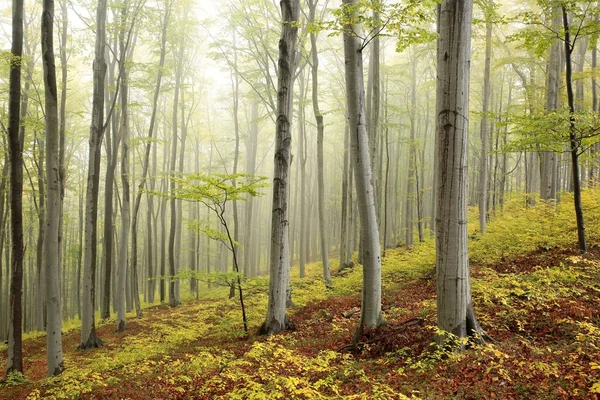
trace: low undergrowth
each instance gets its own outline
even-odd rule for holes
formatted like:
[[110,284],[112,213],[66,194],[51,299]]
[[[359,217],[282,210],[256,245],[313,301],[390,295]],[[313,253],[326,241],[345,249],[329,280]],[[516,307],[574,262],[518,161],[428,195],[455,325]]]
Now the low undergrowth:
[[[295,269],[292,274],[293,302],[289,315],[296,330],[266,338],[244,334],[237,300],[228,298],[227,287],[203,288],[199,300],[191,300],[174,309],[164,305],[147,308],[143,319],[130,318],[127,332],[116,334],[110,321],[97,329],[106,346],[93,351],[75,352],[80,337],[77,328],[63,333],[66,371],[60,376],[45,380],[45,338],[39,334],[29,335],[24,345],[27,382],[9,381],[0,387],[0,398],[109,399],[207,399],[218,398],[241,399],[313,398],[388,399],[407,398],[444,399],[448,398],[469,399],[516,398],[531,399],[594,399],[600,395],[600,252],[600,197],[598,191],[585,191],[584,200],[591,251],[581,256],[573,247],[576,237],[570,201],[566,198],[558,205],[541,204],[526,209],[521,198],[507,204],[504,214],[492,220],[484,237],[472,227],[470,245],[473,299],[480,322],[496,342],[458,354],[430,347],[435,332],[435,245],[430,239],[409,249],[389,249],[383,263],[383,308],[386,325],[361,335],[359,348],[348,346],[358,324],[362,273],[359,266],[341,276],[335,276],[332,287],[326,289],[320,277],[320,264],[308,265],[307,278],[300,280]],[[249,280],[246,299],[250,332],[255,332],[263,321],[267,302],[265,278]],[[6,365],[6,348],[1,348],[0,363]]]

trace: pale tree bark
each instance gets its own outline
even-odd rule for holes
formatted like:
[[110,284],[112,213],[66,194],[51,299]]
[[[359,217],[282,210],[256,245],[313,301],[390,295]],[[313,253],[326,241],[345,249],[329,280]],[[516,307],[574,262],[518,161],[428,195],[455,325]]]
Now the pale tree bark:
[[[101,315],[101,319],[105,320],[110,317],[111,283],[113,278],[113,253],[115,252],[114,245],[114,225],[113,210],[114,198],[115,172],[118,159],[118,148],[120,139],[117,128],[117,115],[115,114],[104,132],[106,136],[106,168],[104,194],[104,220],[103,231],[104,239],[102,249],[102,264],[104,268],[104,279],[102,295]],[[112,60],[108,75],[109,79],[108,86],[115,85],[114,72],[116,61]],[[108,102],[116,101],[117,93],[113,93],[114,99],[109,96]]]
[[[59,266],[65,270],[67,269],[63,258],[63,247],[67,244],[63,242],[63,214],[66,183],[65,151],[66,129],[66,107],[67,89],[68,67],[67,51],[68,31],[68,12],[66,0],[59,1],[61,12],[59,50],[59,54],[61,65],[61,76],[59,114],[59,170],[60,192],[60,220],[58,244],[59,248],[59,254],[58,258]],[[66,310],[66,295],[63,305],[64,312]],[[65,288],[65,295],[67,286],[66,281],[61,285]]]
[[[437,55],[436,148],[437,187],[436,242],[437,276],[437,304],[438,328],[457,337],[475,337],[483,333],[476,319],[472,304],[469,274],[467,235],[467,182],[469,97],[469,82],[471,43],[472,0],[444,0],[438,8],[439,32]],[[442,334],[439,338],[443,343],[448,340],[447,336]],[[455,344],[461,350],[465,346],[460,342]]]
[[[148,131],[148,141],[145,148],[144,157],[142,163],[142,173],[136,196],[134,203],[132,218],[132,228],[131,232],[132,238],[132,254],[131,267],[134,272],[133,275],[137,277],[137,247],[138,237],[137,226],[139,210],[144,189],[147,178],[150,160],[150,153],[152,148],[153,136],[156,120],[158,102],[161,86],[166,53],[167,30],[169,21],[170,11],[170,5],[165,1],[165,13],[162,26],[160,54],[156,83],[153,98],[153,102],[151,116]],[[134,278],[132,284],[136,286],[133,291],[136,313],[138,318],[142,317],[142,313],[139,300],[139,296],[137,288],[137,279]],[[152,274],[152,255],[150,250],[148,253],[148,264],[149,262],[148,279]],[[151,288],[150,283],[148,283],[147,293],[148,299]],[[149,245],[151,242],[151,228],[148,232]],[[148,215],[148,219],[149,229],[151,226],[151,215]]]
[[349,220],[349,215],[351,212],[352,203],[349,204],[349,182],[351,177],[350,168],[349,127],[348,118],[346,118],[344,140],[344,151],[342,179],[342,192],[341,213],[340,252],[339,250],[340,263],[338,273],[346,268],[351,267],[351,251],[349,251],[352,225]]
[[417,83],[417,58],[413,51],[411,66],[412,74],[410,109],[410,137],[409,148],[408,175],[406,196],[405,205],[405,214],[404,218],[406,224],[405,241],[406,247],[412,247],[414,239],[414,212],[416,196],[415,189],[415,185],[417,178],[417,170],[416,131],[417,109],[416,89]]
[[[126,66],[128,55],[124,28],[122,28],[119,39],[120,51],[120,58],[119,67],[121,79],[121,111],[120,126],[121,148],[121,172],[122,194],[122,202],[120,247],[117,274],[117,288],[118,292],[117,313],[117,325],[116,332],[123,332],[126,328],[126,294],[127,274],[129,254],[129,240],[131,217],[131,207],[129,177],[129,122],[128,97],[129,93],[128,80],[128,67]],[[121,23],[123,27],[128,19],[128,0],[122,5],[121,16]]]
[[[381,261],[378,224],[372,175],[368,133],[365,118],[365,101],[362,53],[364,45],[360,37],[362,26],[347,23],[344,27],[344,45],[346,92],[352,153],[354,162],[354,171],[361,229],[362,247],[363,281],[361,319],[358,333],[364,327],[373,328],[383,324],[383,318],[381,310]],[[357,4],[357,0],[344,0],[343,4],[348,7]],[[352,23],[357,17],[352,14],[347,16]]]
[[[5,153],[4,158],[4,162],[0,177],[0,300],[4,305],[4,284],[3,279],[8,280],[8,269],[6,276],[4,276],[3,263],[3,254],[5,242],[6,228],[10,204],[7,208],[5,205],[8,201],[8,197],[6,191],[7,180],[10,163],[8,153]],[[8,338],[4,335],[8,333],[3,329],[8,325],[6,316],[9,310],[5,307],[0,307],[0,340],[4,341]],[[43,303],[43,299],[39,302]]]
[[307,259],[307,249],[308,245],[307,240],[307,223],[306,174],[307,150],[307,146],[305,126],[304,98],[305,94],[304,75],[302,70],[298,76],[299,86],[298,117],[298,138],[300,176],[300,212],[299,267],[299,273],[301,278],[305,278],[305,266]]
[[[104,132],[104,86],[106,70],[106,63],[104,58],[105,50],[105,38],[106,12],[107,4],[106,0],[98,0],[96,15],[95,57],[93,65],[93,84],[92,115],[90,129],[88,164],[85,205],[84,260],[81,342],[78,348],[83,350],[102,346],[102,341],[96,336],[95,315],[95,289],[96,267],[98,199],[100,172],[101,150],[102,137]],[[105,240],[112,240],[112,238],[105,238]]]
[[278,76],[276,122],[276,131],[271,228],[270,268],[270,277],[267,316],[258,333],[269,334],[277,333],[287,328],[288,324],[286,312],[287,289],[290,269],[288,209],[289,187],[289,173],[291,158],[291,133],[293,94],[293,78],[296,67],[295,58],[298,30],[299,0],[281,0],[282,26],[281,37],[279,41]]
[[[551,45],[547,68],[546,89],[546,112],[552,112],[557,110],[559,106],[558,103],[560,86],[561,72],[560,39],[555,39]],[[540,161],[540,197],[544,200],[555,200],[557,197],[557,183],[553,176],[556,176],[555,170],[557,167],[557,155],[549,151],[543,151],[539,153]],[[560,11],[557,9],[553,9],[552,22],[553,29],[560,30]]]
[[[380,66],[381,62],[380,47],[380,36],[376,34],[371,41],[369,69],[367,86],[366,111],[367,118],[366,121],[368,128],[371,162],[371,167],[375,200],[375,205],[377,212],[377,220],[380,224],[381,186],[381,170],[377,168],[378,162],[380,162],[382,157],[378,161],[377,153],[380,146],[379,117],[380,111]],[[379,10],[382,4],[382,0],[371,0],[371,4],[373,8],[373,20],[375,27],[381,28],[380,14]]]
[[41,39],[44,76],[46,138],[47,218],[44,243],[44,260],[46,272],[47,344],[47,372],[50,377],[62,373],[63,367],[62,342],[62,325],[60,295],[59,237],[61,215],[60,202],[61,193],[60,180],[58,114],[58,105],[53,36],[54,12],[54,0],[43,0]]
[[[173,277],[176,275],[175,254],[175,239],[177,223],[176,224],[177,214],[176,199],[169,200],[170,206],[170,213],[171,217],[170,224],[168,248],[168,253],[169,273],[171,277],[169,287],[169,303],[171,307],[175,307],[180,303],[176,291],[176,282]],[[172,123],[173,127],[172,140],[172,148],[170,164],[170,175],[173,175],[176,170],[178,131],[178,117],[179,93],[181,85],[182,67],[183,62],[184,46],[182,41],[179,48],[175,78],[175,90],[173,104],[173,108]],[[173,193],[175,189],[175,181],[171,177],[169,184],[170,193]]]
[[23,52],[23,27],[24,5],[23,0],[13,0],[12,15],[12,37],[9,86],[9,122],[8,129],[10,169],[10,220],[12,249],[11,254],[11,263],[12,277],[10,282],[8,353],[7,375],[13,372],[23,374],[23,362],[22,339],[23,313],[22,297],[23,289],[23,265],[25,252],[23,240],[23,211],[22,207],[23,189],[23,141],[20,137],[21,85],[21,63]]
[[[252,240],[253,217],[254,205],[254,198],[250,197],[246,202],[245,213],[245,233],[244,238],[245,242],[243,259],[244,267],[244,276],[251,276],[255,275],[256,269],[252,259],[252,249],[257,242]],[[249,133],[246,139],[246,173],[253,175],[256,173],[256,156],[258,140],[258,102],[253,100],[251,108],[251,117]]]
[[481,234],[485,234],[487,221],[488,212],[487,208],[488,202],[488,155],[489,125],[488,118],[491,89],[491,81],[490,77],[491,73],[491,62],[493,25],[492,20],[493,16],[494,4],[493,0],[489,0],[484,5],[485,8],[484,13],[486,20],[485,52],[483,92],[482,117],[480,125],[481,149],[480,147],[478,198],[479,220],[480,230]]
[[[319,64],[317,44],[317,36],[313,29],[310,34],[311,48],[312,97],[313,112],[317,123],[317,164],[318,198],[319,232],[323,273],[325,283],[327,286],[331,285],[331,277],[328,257],[329,249],[327,241],[325,214],[324,158],[323,144],[324,138],[324,120],[319,108],[318,93],[318,70]],[[317,4],[319,0],[309,0],[308,4],[309,8],[309,21],[314,23]]]

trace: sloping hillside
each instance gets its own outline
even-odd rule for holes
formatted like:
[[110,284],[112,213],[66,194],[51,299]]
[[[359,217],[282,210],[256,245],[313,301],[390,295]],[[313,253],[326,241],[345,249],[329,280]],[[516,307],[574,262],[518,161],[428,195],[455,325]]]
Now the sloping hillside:
[[[473,231],[471,238],[471,259],[475,307],[481,323],[496,343],[475,347],[460,355],[431,347],[436,317],[433,241],[422,243],[409,250],[400,248],[388,251],[383,266],[385,327],[360,336],[358,347],[350,346],[359,315],[361,274],[360,265],[346,275],[334,277],[333,287],[326,290],[319,278],[320,264],[310,265],[307,279],[293,278],[294,307],[289,312],[296,330],[268,338],[244,335],[238,301],[228,298],[227,288],[204,288],[200,299],[187,301],[175,310],[164,305],[147,308],[143,319],[134,320],[132,315],[126,332],[115,334],[113,320],[101,326],[98,332],[106,345],[97,351],[75,352],[80,332],[74,328],[64,334],[66,372],[56,378],[45,380],[45,337],[33,334],[24,342],[27,383],[9,382],[0,387],[0,399],[44,398],[145,399],[231,398],[366,398],[481,399],[504,398],[543,399],[595,399],[600,393],[600,199],[597,192],[585,192],[587,226],[592,250],[583,256],[577,253],[572,209],[568,197],[557,207],[545,205],[525,209],[519,199],[510,203],[503,215],[493,219],[484,238]],[[246,285],[250,330],[255,333],[261,323],[266,306],[266,279],[255,279]],[[0,363],[6,364],[6,347],[0,351]]]

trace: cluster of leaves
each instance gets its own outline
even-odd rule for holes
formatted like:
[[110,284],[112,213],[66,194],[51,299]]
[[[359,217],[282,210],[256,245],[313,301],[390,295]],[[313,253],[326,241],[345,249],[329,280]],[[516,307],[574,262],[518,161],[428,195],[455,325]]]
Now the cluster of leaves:
[[546,151],[560,153],[566,151],[564,146],[569,144],[569,132],[570,118],[574,118],[575,123],[574,128],[575,137],[578,139],[579,155],[600,141],[600,118],[597,113],[590,110],[580,110],[571,115],[566,107],[560,110],[546,113],[526,114],[509,114],[502,125],[507,124],[512,137],[510,142],[501,151],[510,152],[535,151]]

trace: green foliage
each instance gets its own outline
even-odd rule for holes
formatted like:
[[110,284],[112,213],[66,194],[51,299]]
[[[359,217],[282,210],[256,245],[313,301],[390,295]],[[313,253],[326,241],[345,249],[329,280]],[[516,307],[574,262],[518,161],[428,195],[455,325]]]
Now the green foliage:
[[[361,24],[365,32],[362,38],[365,44],[372,40],[375,35],[397,37],[397,50],[402,51],[411,45],[425,43],[433,41],[438,37],[432,28],[435,19],[433,11],[439,2],[435,0],[420,1],[413,0],[388,4],[381,1],[361,0],[354,4],[344,4],[332,12],[336,20],[324,25],[333,31],[332,35],[344,32],[346,26]],[[379,18],[373,17],[374,12],[378,14]]]
[[[511,141],[501,150],[509,152],[534,151],[549,151],[559,153],[564,152],[564,146],[569,144],[569,127],[571,115],[566,107],[560,110],[546,113],[526,114],[516,115],[510,113],[503,124],[508,124],[511,135]],[[575,121],[574,132],[579,141],[579,152],[588,149],[600,140],[600,117],[591,110],[578,110],[572,116]]]
[[262,176],[255,176],[243,173],[233,174],[215,174],[211,175],[200,173],[188,175],[182,178],[174,178],[178,187],[171,196],[178,199],[190,201],[199,201],[210,207],[214,207],[217,204],[222,204],[228,201],[247,200],[248,196],[255,197],[262,195],[260,190],[269,186],[265,181],[269,178]]

